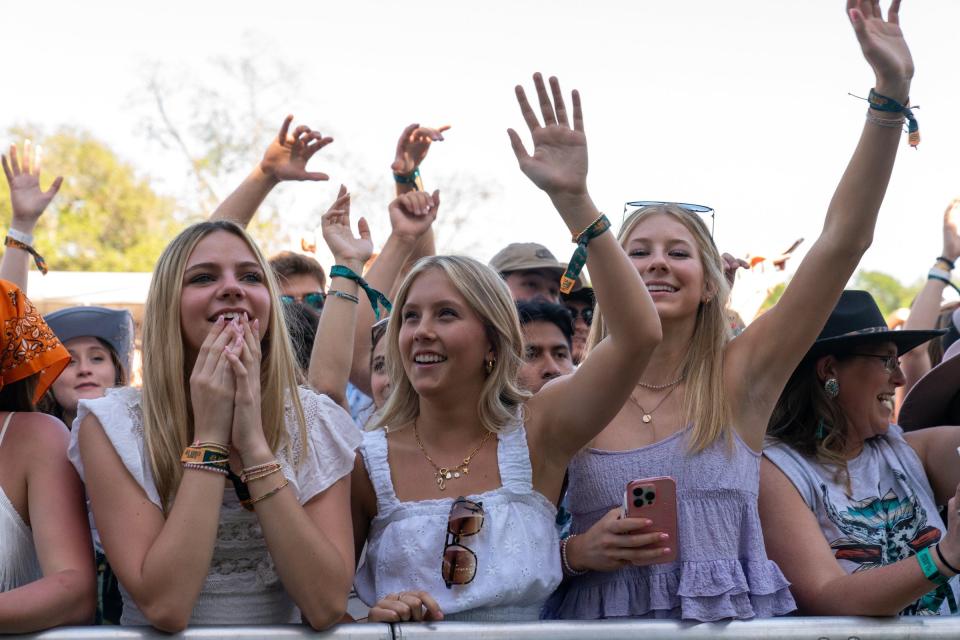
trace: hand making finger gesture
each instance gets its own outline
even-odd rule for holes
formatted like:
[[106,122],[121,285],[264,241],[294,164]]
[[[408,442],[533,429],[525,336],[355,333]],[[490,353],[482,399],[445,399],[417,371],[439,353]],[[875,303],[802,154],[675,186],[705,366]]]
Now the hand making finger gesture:
[[300,125],[290,134],[289,129],[293,119],[293,115],[288,115],[284,120],[277,137],[271,142],[260,163],[261,171],[279,181],[322,181],[330,179],[327,174],[320,172],[311,172],[306,170],[306,165],[315,153],[333,141],[331,137],[324,137],[319,132],[313,131],[306,125]]
[[394,173],[403,176],[408,176],[420,165],[425,158],[432,143],[444,140],[443,132],[451,128],[448,124],[437,128],[422,127],[418,124],[414,123],[405,128],[398,140],[395,159],[391,166]]
[[342,184],[337,199],[321,219],[321,230],[324,239],[334,257],[334,262],[360,270],[373,253],[373,246],[369,226],[365,218],[361,217],[358,221],[358,229],[359,237],[353,235],[350,224],[350,204],[351,196]]
[[437,215],[440,203],[439,192],[438,190],[430,194],[418,191],[407,192],[397,197],[389,206],[389,213],[392,231],[396,235],[409,241],[417,241],[429,230]]
[[588,164],[586,137],[584,133],[580,97],[575,89],[572,94],[573,116],[571,125],[558,81],[554,76],[550,78],[551,100],[540,73],[535,73],[534,78],[543,124],[538,119],[521,86],[516,86],[516,95],[524,119],[532,135],[534,147],[533,154],[529,154],[516,131],[508,128],[508,135],[522,171],[540,188],[553,197],[568,195],[579,196],[586,192],[586,179]]
[[12,209],[14,221],[25,223],[32,230],[37,221],[58,191],[64,178],[59,175],[46,191],[41,190],[39,182],[42,159],[42,149],[39,145],[33,146],[30,140],[25,140],[23,147],[23,159],[21,163],[16,145],[11,145],[9,149],[9,160],[6,155],[2,155],[2,165],[10,191]]

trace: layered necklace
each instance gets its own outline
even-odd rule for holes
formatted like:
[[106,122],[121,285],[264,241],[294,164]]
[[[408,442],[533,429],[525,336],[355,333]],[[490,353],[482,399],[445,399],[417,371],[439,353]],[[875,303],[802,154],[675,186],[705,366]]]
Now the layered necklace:
[[469,470],[469,465],[472,459],[482,448],[493,434],[490,430],[485,434],[475,449],[467,456],[463,460],[460,464],[454,467],[441,467],[437,465],[427,452],[422,442],[418,432],[416,419],[413,423],[413,430],[417,444],[426,459],[435,471],[435,479],[440,491],[445,491],[447,481],[458,479],[468,474]]
[[683,381],[685,376],[681,375],[680,377],[672,382],[660,385],[645,383],[639,380],[638,386],[655,391],[669,389],[656,405],[648,412],[644,408],[640,403],[636,396],[636,388],[630,395],[630,399],[640,410],[642,414],[642,423],[647,424],[652,422],[654,413],[670,396],[676,389],[679,383]]

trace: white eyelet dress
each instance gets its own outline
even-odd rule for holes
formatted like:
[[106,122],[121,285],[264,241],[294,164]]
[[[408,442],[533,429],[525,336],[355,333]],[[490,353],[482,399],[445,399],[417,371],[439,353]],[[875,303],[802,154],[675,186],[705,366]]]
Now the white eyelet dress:
[[[40,579],[42,575],[31,531],[14,507],[0,486],[0,593],[12,590]],[[1,447],[8,425],[15,412],[9,412],[0,429],[0,445]]]
[[[190,624],[243,625],[297,623],[301,621],[300,613],[281,583],[268,549],[256,514],[241,507],[232,486],[225,487],[218,531],[209,572],[192,613]],[[299,393],[306,419],[308,442],[302,443],[291,403],[287,403],[284,420],[291,447],[277,451],[277,459],[300,504],[304,504],[352,471],[361,436],[349,415],[329,398],[301,387]],[[106,396],[93,400],[81,400],[68,454],[81,477],[85,476],[78,446],[78,435],[83,418],[90,412],[96,416],[128,471],[145,492],[150,501],[160,509],[161,504],[145,449],[140,390],[128,387],[107,390]],[[121,582],[120,589],[123,601],[122,625],[145,625],[149,623]],[[323,576],[317,576],[318,586],[322,584]]]
[[366,468],[377,495],[378,514],[371,523],[365,558],[357,572],[355,587],[360,599],[370,607],[388,594],[409,590],[425,590],[436,599],[447,620],[470,621],[514,621],[537,620],[543,604],[562,579],[554,505],[532,487],[532,472],[525,429],[519,422],[509,432],[499,434],[497,453],[502,487],[466,498],[482,503],[485,516],[483,527],[477,535],[462,538],[460,544],[472,550],[477,556],[477,573],[472,582],[447,588],[442,580],[441,566],[450,509],[458,495],[455,483],[447,485],[448,498],[401,503],[396,495],[388,462],[387,438],[383,429],[366,433],[361,451]]

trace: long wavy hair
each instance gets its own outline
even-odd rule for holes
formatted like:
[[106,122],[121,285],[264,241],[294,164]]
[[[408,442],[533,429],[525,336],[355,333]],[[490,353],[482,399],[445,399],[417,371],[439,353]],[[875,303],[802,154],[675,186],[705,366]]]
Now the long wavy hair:
[[[632,232],[638,225],[652,216],[661,215],[669,216],[684,226],[691,234],[696,244],[707,290],[711,292],[711,298],[699,306],[689,348],[681,364],[681,373],[686,381],[682,401],[682,413],[685,424],[692,424],[692,430],[688,444],[690,451],[696,453],[706,448],[722,437],[732,440],[729,423],[729,409],[723,389],[723,352],[731,336],[726,310],[730,290],[724,275],[722,259],[706,225],[699,216],[672,204],[643,207],[625,219],[618,234],[618,241],[625,250]],[[588,353],[609,334],[599,303],[595,308],[594,319],[588,339]]]
[[532,395],[520,387],[517,380],[518,372],[523,360],[523,341],[516,306],[504,281],[493,269],[471,258],[456,256],[432,256],[419,259],[402,283],[393,304],[394,310],[387,327],[386,365],[391,384],[391,393],[379,414],[371,423],[371,429],[387,426],[393,428],[409,425],[419,414],[419,397],[404,370],[399,347],[399,333],[403,318],[403,311],[411,286],[419,275],[430,269],[440,270],[464,298],[471,309],[481,320],[495,356],[495,363],[492,370],[487,376],[477,403],[477,412],[483,427],[495,433],[502,431],[515,420],[523,404]]
[[194,224],[182,231],[165,249],[156,264],[145,307],[143,335],[143,387],[142,406],[146,453],[164,509],[168,509],[182,476],[181,454],[194,438],[194,426],[189,391],[189,382],[181,324],[180,305],[183,275],[187,261],[199,242],[211,233],[223,231],[241,238],[250,249],[261,269],[272,301],[268,325],[261,340],[262,356],[260,374],[263,428],[268,444],[274,452],[289,445],[284,424],[285,401],[291,402],[299,428],[301,443],[307,444],[306,423],[297,388],[300,381],[296,361],[279,304],[279,290],[269,265],[257,246],[241,227],[227,220]]

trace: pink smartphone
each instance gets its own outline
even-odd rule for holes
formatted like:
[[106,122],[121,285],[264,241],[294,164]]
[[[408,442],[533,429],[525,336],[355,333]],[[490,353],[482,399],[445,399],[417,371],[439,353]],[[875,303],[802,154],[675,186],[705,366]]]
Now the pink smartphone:
[[654,564],[673,562],[677,557],[678,534],[677,517],[676,484],[672,477],[656,477],[652,478],[634,480],[627,485],[624,497],[623,510],[626,517],[647,519],[653,521],[649,531],[659,531],[669,535],[669,539],[655,546],[670,549],[670,553],[652,562]]

